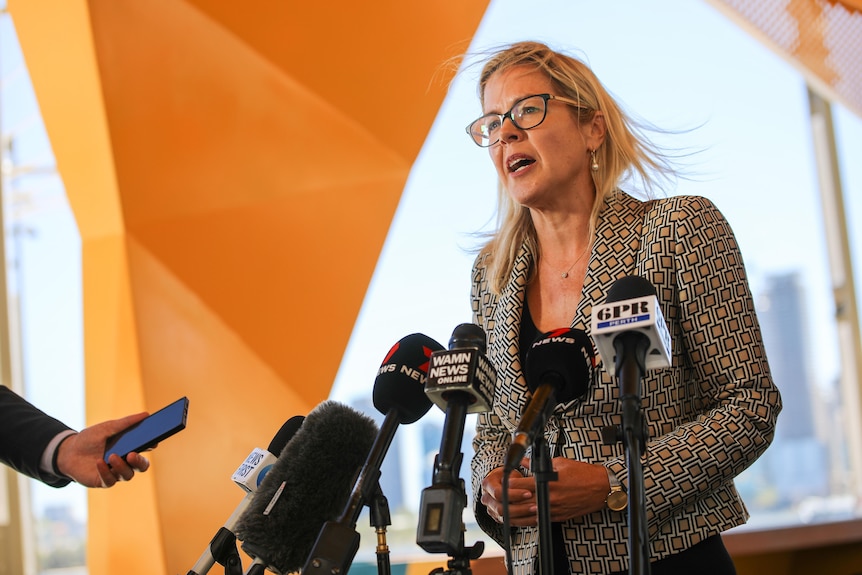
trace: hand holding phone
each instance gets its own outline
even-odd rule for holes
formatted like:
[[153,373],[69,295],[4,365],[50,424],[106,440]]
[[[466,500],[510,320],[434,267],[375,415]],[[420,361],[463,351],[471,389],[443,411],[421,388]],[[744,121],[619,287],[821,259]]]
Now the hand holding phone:
[[185,428],[186,424],[189,401],[187,397],[183,397],[150,415],[138,423],[109,438],[106,444],[104,459],[107,463],[111,454],[115,453],[124,459],[130,452],[141,452],[154,447],[161,441],[175,434]]

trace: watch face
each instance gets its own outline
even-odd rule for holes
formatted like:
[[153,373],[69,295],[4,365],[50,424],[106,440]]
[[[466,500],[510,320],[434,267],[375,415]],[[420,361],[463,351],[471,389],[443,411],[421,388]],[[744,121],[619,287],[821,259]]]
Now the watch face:
[[628,499],[627,493],[621,489],[610,492],[606,502],[609,508],[614,511],[621,511],[627,507]]

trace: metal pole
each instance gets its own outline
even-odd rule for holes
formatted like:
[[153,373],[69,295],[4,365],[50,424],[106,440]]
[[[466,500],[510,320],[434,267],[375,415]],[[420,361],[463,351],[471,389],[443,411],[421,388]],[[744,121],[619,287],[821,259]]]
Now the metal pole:
[[831,110],[831,104],[809,87],[808,92],[813,145],[817,167],[832,284],[841,363],[841,382],[842,403],[845,413],[847,447],[854,484],[854,495],[862,498],[862,394],[859,389],[862,378],[862,342],[851,258],[850,246]]
[[[6,466],[0,466],[0,558],[0,575],[11,575],[28,573],[24,553],[24,539],[22,533],[22,518],[24,512],[18,474]],[[11,357],[11,324],[9,315],[10,305],[8,297],[7,282],[5,203],[4,175],[0,172],[0,384],[15,390]],[[2,125],[0,125],[0,163],[3,159],[4,147]],[[0,12],[0,17],[6,17],[5,9]]]

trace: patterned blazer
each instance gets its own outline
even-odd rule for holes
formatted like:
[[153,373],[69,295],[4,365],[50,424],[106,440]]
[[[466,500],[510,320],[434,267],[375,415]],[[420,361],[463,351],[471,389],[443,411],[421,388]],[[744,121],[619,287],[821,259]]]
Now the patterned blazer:
[[[672,339],[672,367],[648,372],[642,381],[641,398],[650,433],[643,465],[651,562],[684,550],[708,537],[745,522],[749,516],[732,479],[759,457],[771,442],[782,401],[770,373],[740,252],[728,223],[713,204],[705,198],[684,196],[641,202],[618,191],[607,200],[599,220],[579,306],[571,326],[589,333],[592,305],[605,302],[609,288],[618,278],[635,273],[654,284]],[[490,518],[480,500],[481,481],[491,470],[500,467],[529,396],[519,357],[519,333],[528,273],[534,256],[522,246],[510,278],[499,297],[490,292],[482,259],[477,259],[473,269],[472,302],[475,322],[488,334],[488,357],[499,371],[492,412],[479,415],[474,443],[475,454],[471,464],[475,514],[480,527],[502,545],[502,527]],[[614,471],[627,488],[627,472],[623,445],[604,445],[601,428],[622,423],[618,384],[603,367],[585,397],[556,407],[544,431],[553,455],[603,465]],[[627,513],[604,510],[564,522],[563,531],[572,573],[603,573],[628,570]],[[538,545],[538,528],[514,528],[511,539],[513,569],[517,575],[533,574]]]

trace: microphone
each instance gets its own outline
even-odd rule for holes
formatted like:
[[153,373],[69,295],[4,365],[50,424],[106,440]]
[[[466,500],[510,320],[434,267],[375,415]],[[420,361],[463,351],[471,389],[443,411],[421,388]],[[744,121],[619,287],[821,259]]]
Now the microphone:
[[649,435],[647,421],[643,414],[640,395],[641,379],[647,370],[671,366],[670,335],[659,306],[655,288],[648,280],[638,276],[627,276],[617,280],[609,290],[606,304],[593,308],[591,325],[594,339],[610,372],[619,379],[622,425],[605,427],[602,431],[604,444],[612,444],[622,441],[625,451],[627,468],[629,501],[628,509],[629,539],[633,569],[639,565],[649,565],[648,544],[649,536],[645,510],[646,501],[642,457],[646,452],[646,443]]
[[525,376],[532,395],[515,432],[507,454],[504,471],[508,473],[518,466],[528,447],[542,431],[547,420],[556,405],[583,397],[587,392],[594,376],[595,360],[592,342],[583,330],[563,328],[546,333],[534,342],[528,351],[525,363]]
[[439,454],[435,457],[432,485],[423,490],[420,504],[419,523],[416,542],[428,553],[442,552],[456,556],[463,548],[463,511],[468,503],[463,480],[458,476],[463,457],[460,451],[467,413],[490,412],[497,373],[485,355],[486,335],[479,325],[465,323],[455,327],[449,342],[449,349],[432,352],[424,393],[446,413]]
[[314,536],[325,521],[335,517],[347,498],[350,487],[377,433],[377,426],[371,418],[345,405],[326,400],[309,413],[296,435],[284,448],[272,469],[265,478],[253,502],[241,517],[236,530],[237,537],[243,541],[242,548],[255,561],[246,573],[261,572],[266,568],[278,573],[296,572],[302,566],[313,543]]
[[407,424],[415,422],[427,413],[431,406],[431,402],[423,391],[432,353],[443,349],[442,345],[424,334],[416,333],[404,337],[391,348],[385,357],[376,377],[373,390],[373,404],[377,410],[387,416],[391,416],[399,422]]
[[432,352],[425,387],[425,395],[446,413],[453,398],[463,395],[467,398],[467,413],[478,413],[490,411],[496,379],[496,371],[485,355],[486,347],[486,336],[481,327],[475,324],[465,323],[456,327],[449,341],[449,349]]
[[631,275],[618,279],[609,290],[606,303],[592,307],[591,322],[592,336],[605,365],[611,375],[617,375],[624,357],[619,348],[626,340],[630,340],[635,348],[635,359],[642,373],[649,370],[671,366],[671,338],[660,307],[655,288],[649,281],[639,276]]
[[216,556],[224,557],[224,553],[232,553],[235,548],[236,537],[233,532],[241,515],[248,507],[254,498],[264,478],[277,460],[277,455],[291,439],[303,423],[304,416],[294,416],[284,423],[270,442],[267,451],[256,447],[237,469],[232,476],[232,480],[245,491],[246,495],[215,535],[206,549],[187,575],[203,575],[209,571],[216,561]]
[[272,452],[280,453],[287,444],[300,428],[304,420],[304,416],[294,416],[284,423],[270,443],[267,450],[255,448],[232,476],[232,480],[240,487],[249,494],[257,492],[265,476],[276,462],[279,457]]
[[397,342],[386,355],[376,377],[373,392],[373,404],[385,417],[342,513],[337,521],[326,521],[302,570],[304,575],[331,575],[335,573],[346,574],[359,547],[359,535],[355,530],[356,522],[364,504],[371,499],[379,485],[380,468],[399,424],[416,422],[430,409],[431,402],[424,393],[424,385],[432,353],[443,349],[439,343],[425,335],[416,333],[406,336]]

